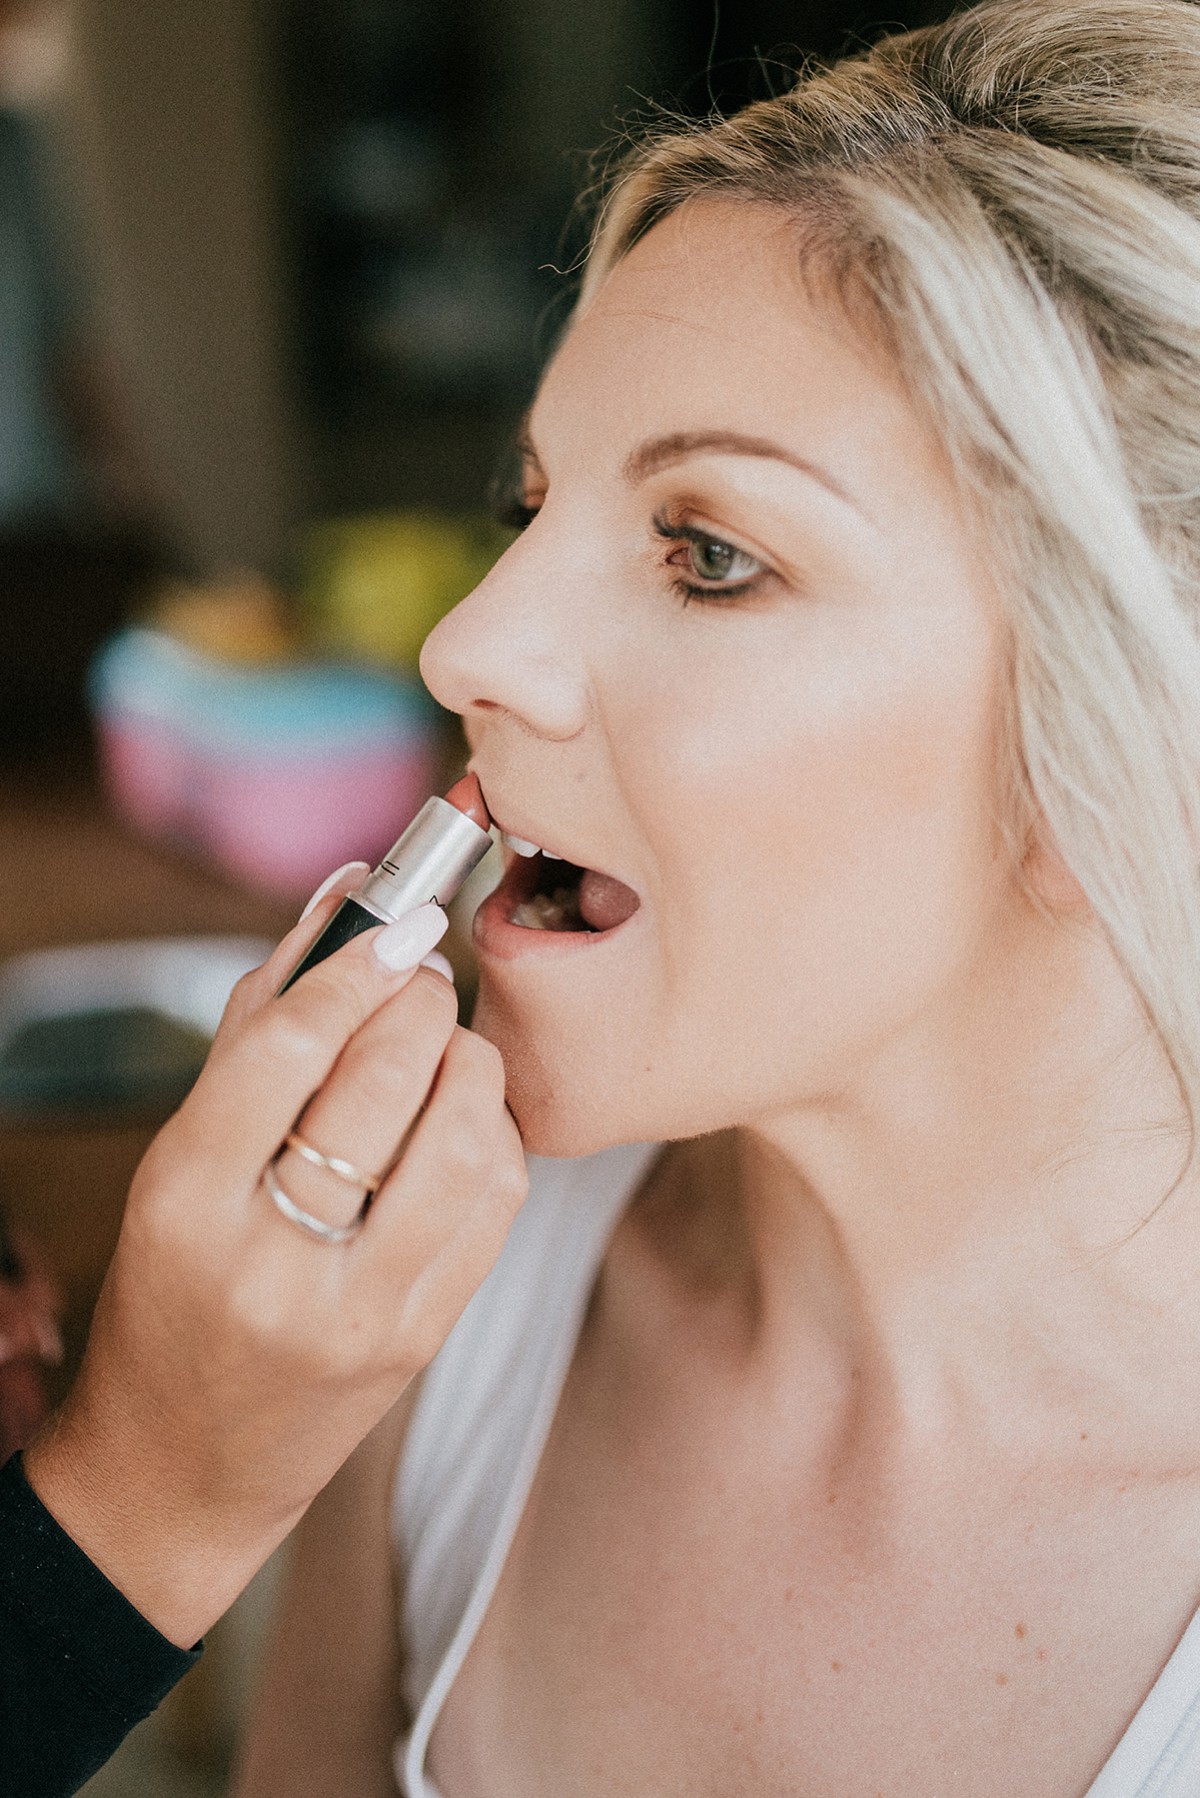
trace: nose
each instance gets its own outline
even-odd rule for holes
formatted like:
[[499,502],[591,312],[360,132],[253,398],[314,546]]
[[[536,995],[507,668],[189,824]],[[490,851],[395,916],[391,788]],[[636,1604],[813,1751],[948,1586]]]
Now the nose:
[[534,539],[536,523],[506,551],[484,580],[436,626],[424,643],[420,659],[421,675],[439,703],[470,721],[506,714],[537,735],[567,741],[581,731],[588,716],[588,684],[578,630],[570,628],[569,587],[569,572],[555,567],[547,546],[539,548]]

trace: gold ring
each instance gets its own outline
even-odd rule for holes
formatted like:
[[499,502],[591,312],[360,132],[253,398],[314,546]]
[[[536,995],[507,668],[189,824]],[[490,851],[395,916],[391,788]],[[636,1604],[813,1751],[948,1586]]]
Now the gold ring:
[[293,1150],[312,1165],[326,1169],[342,1180],[360,1189],[369,1196],[375,1192],[381,1183],[382,1176],[366,1174],[354,1164],[343,1158],[326,1154],[307,1141],[295,1130],[286,1137],[284,1146]]

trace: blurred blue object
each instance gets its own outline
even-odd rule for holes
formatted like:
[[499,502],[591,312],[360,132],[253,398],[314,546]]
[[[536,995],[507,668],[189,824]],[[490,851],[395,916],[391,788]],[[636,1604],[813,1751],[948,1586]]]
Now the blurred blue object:
[[388,745],[407,746],[414,737],[427,735],[436,709],[421,684],[389,672],[351,663],[296,661],[265,665],[236,664],[199,651],[158,630],[134,626],[115,635],[94,660],[89,685],[90,698],[97,713],[171,724],[196,742],[222,753],[253,751],[267,756],[305,754],[324,759],[343,750]]
[[361,666],[299,661],[246,666],[219,659],[152,629],[133,628],[114,637],[94,662],[90,685],[109,789],[118,806],[146,832],[202,849],[242,880],[280,896],[301,896],[340,863],[354,858],[375,862],[407,824],[436,782],[442,750],[435,705],[417,680]]

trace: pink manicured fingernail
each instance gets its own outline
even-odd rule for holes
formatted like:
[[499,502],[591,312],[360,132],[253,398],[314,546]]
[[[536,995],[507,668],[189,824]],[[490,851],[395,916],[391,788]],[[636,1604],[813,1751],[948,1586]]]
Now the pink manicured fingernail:
[[431,902],[415,909],[382,929],[373,939],[374,952],[381,963],[391,971],[396,972],[416,967],[435,946],[448,928],[448,917],[436,903]]
[[454,969],[448,958],[443,954],[435,950],[423,958],[421,965],[431,969],[441,975],[453,985],[455,981]]
[[367,874],[370,870],[368,863],[360,861],[351,861],[341,866],[325,879],[312,896],[302,911],[300,921],[308,917],[321,900],[350,874]]

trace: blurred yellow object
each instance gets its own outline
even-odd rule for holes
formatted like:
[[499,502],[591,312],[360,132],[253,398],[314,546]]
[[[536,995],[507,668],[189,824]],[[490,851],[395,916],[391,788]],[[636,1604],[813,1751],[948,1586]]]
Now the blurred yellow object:
[[241,570],[224,579],[201,585],[175,584],[164,590],[152,610],[151,624],[191,648],[228,662],[257,665],[279,661],[294,656],[301,647],[296,626],[281,592],[258,573]]
[[393,665],[415,666],[424,639],[443,615],[477,584],[512,540],[512,532],[484,515],[456,517],[413,509],[317,523],[304,535],[303,591],[314,630],[330,649]]

